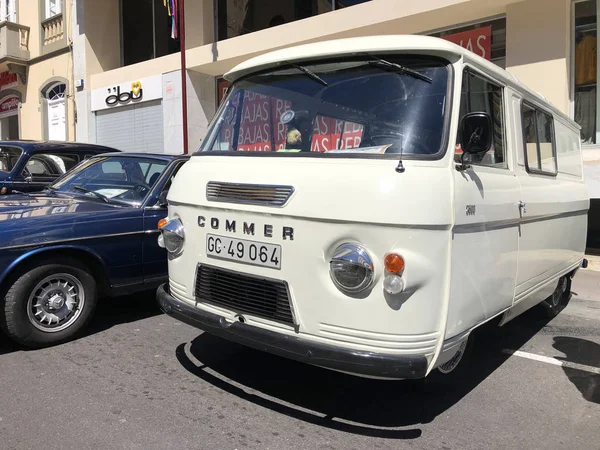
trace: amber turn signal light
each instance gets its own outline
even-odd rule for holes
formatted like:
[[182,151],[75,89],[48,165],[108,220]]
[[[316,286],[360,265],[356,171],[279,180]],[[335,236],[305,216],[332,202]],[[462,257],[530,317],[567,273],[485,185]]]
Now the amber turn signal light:
[[165,226],[168,222],[169,221],[165,218],[163,218],[158,221],[158,229],[160,229]]
[[7,188],[5,187],[3,187],[0,192],[1,195],[5,195],[7,192]]
[[385,256],[384,261],[384,266],[387,272],[391,273],[398,274],[402,272],[405,266],[405,262],[401,255],[393,253],[390,253]]

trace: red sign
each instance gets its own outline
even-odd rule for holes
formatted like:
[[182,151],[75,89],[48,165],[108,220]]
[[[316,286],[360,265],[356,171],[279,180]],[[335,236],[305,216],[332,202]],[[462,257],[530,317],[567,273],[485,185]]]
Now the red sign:
[[441,38],[461,46],[489,60],[491,59],[491,33],[492,31],[491,26],[488,26],[472,30],[453,34],[445,36]]
[[218,78],[220,79],[217,79],[217,101],[218,99],[217,106],[219,106],[220,105],[226,93],[229,86],[230,86],[230,82],[229,82],[222,78]]
[[2,72],[4,73],[0,73],[0,88],[2,88],[14,85],[18,83],[18,81],[17,74],[6,72]]
[[5,113],[11,111],[17,110],[19,105],[19,101],[18,97],[14,96],[10,96],[3,99],[0,103],[0,114]]

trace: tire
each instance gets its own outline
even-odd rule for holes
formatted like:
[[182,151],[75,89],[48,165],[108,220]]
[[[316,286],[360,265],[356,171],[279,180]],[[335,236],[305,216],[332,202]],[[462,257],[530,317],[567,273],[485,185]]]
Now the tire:
[[4,313],[0,315],[0,326],[10,338],[22,345],[33,348],[40,348],[63,343],[73,338],[86,324],[94,312],[97,300],[96,283],[88,268],[76,259],[64,258],[54,261],[49,260],[36,266],[31,267],[17,275],[17,279],[9,287],[0,303]]
[[571,280],[569,276],[560,277],[557,287],[552,295],[542,302],[543,311],[546,317],[551,319],[557,316],[567,305],[571,297]]

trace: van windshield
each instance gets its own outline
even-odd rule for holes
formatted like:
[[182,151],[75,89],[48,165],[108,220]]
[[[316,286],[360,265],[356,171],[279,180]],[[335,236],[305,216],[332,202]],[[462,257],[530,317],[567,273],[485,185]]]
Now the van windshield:
[[226,100],[220,110],[200,151],[276,152],[291,155],[299,153],[325,154],[401,154],[415,158],[432,156],[441,152],[446,121],[449,71],[447,63],[433,57],[413,56],[398,57],[365,55],[361,60],[301,64],[289,64],[279,69],[250,76],[234,83]]

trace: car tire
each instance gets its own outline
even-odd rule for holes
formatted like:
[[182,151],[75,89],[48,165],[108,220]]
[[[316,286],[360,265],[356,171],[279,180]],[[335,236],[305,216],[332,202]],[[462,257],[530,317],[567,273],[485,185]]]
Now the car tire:
[[446,363],[442,366],[434,369],[423,379],[422,387],[425,392],[437,392],[437,388],[445,389],[451,386],[455,386],[464,381],[472,365],[470,364],[473,351],[474,341],[475,341],[473,331],[459,348],[459,351]]
[[31,267],[17,275],[7,290],[1,305],[3,310],[0,316],[0,326],[10,338],[22,345],[33,348],[40,348],[63,343],[73,338],[86,324],[94,312],[97,300],[96,283],[89,269],[76,259],[64,259],[57,261],[47,261],[37,266]]
[[551,319],[557,316],[566,306],[569,302],[571,297],[571,280],[569,276],[564,276],[559,279],[559,282],[555,290],[552,295],[542,302],[543,311],[546,317]]

